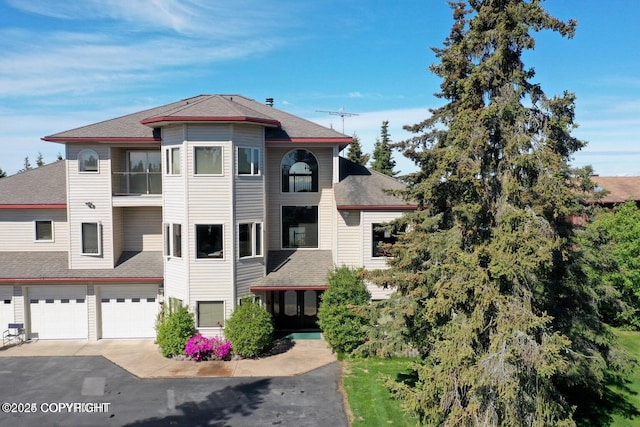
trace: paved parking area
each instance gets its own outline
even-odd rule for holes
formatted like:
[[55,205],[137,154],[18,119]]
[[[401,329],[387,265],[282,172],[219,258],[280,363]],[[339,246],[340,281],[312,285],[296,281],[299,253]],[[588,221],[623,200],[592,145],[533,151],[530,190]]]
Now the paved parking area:
[[[4,357],[0,359],[0,402],[4,402],[0,416],[0,425],[125,426],[327,426],[337,427],[348,425],[341,394],[338,389],[340,370],[339,362],[335,362],[299,376],[261,378],[257,377],[140,379],[100,356],[74,356],[70,357]],[[7,413],[7,409],[19,412]],[[97,412],[86,413],[89,409]]]

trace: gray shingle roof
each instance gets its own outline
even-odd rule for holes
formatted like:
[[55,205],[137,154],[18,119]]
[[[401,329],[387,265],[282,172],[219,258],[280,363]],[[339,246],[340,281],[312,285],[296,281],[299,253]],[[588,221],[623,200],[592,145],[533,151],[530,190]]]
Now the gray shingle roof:
[[600,187],[608,191],[608,194],[597,201],[597,203],[608,204],[614,204],[623,203],[630,200],[635,201],[640,201],[640,177],[636,176],[612,176],[608,177],[600,176],[595,176],[590,179]]
[[384,190],[400,190],[406,187],[403,183],[392,177],[370,170],[347,159],[340,157],[340,175],[341,181],[334,186],[334,191],[336,203],[339,209],[348,207],[365,209],[368,208],[386,208],[408,209],[413,208],[412,204],[397,196],[390,194]]
[[66,173],[64,160],[53,163],[0,179],[0,205],[66,205],[67,201],[66,192]]
[[294,289],[317,288],[326,288],[327,284],[327,276],[334,268],[332,252],[325,250],[284,250],[280,251],[269,251],[268,255],[267,270],[267,275],[252,284],[251,289],[258,290],[261,288],[287,288]]
[[117,265],[114,269],[68,269],[68,254],[64,252],[0,252],[0,281],[18,281],[22,279],[54,280],[65,279],[92,279],[98,281],[102,279],[130,279],[143,278],[161,281],[163,277],[163,269],[162,252],[124,252],[120,258]]
[[[194,97],[90,125],[50,135],[42,139],[57,142],[91,140],[102,140],[116,139],[121,140],[142,138],[151,141],[155,139],[152,127],[154,120],[160,122],[159,118],[173,118],[177,120],[181,118],[206,118],[222,120],[242,117],[260,122],[265,121],[269,127],[279,123],[280,127],[266,128],[266,139],[272,139],[315,138],[319,139],[328,138],[338,138],[347,143],[351,138],[338,132],[269,106],[260,103],[240,95],[201,95]],[[150,126],[140,123],[144,121],[150,121]]]

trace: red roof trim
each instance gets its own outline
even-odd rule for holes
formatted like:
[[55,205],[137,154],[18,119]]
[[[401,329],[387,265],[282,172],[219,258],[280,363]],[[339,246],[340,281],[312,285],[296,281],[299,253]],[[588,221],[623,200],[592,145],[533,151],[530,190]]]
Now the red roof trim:
[[246,122],[270,125],[280,127],[281,125],[279,121],[272,119],[268,119],[243,116],[224,117],[216,116],[160,116],[158,117],[153,117],[141,120],[140,123],[146,125],[155,124],[165,122]]
[[352,137],[336,137],[324,138],[302,137],[295,137],[290,139],[276,138],[266,138],[266,142],[283,142],[306,143],[352,143]]
[[108,278],[0,278],[0,283],[20,284],[23,283],[29,284],[38,283],[49,284],[72,283],[84,283],[88,282],[95,283],[153,283],[164,282],[162,277],[155,278],[151,277],[137,278],[132,278],[124,277],[120,278],[116,277],[110,277]]
[[305,287],[301,286],[272,286],[274,287],[268,286],[252,286],[249,291],[275,291],[298,290],[327,290],[329,286],[309,286]]
[[352,210],[375,211],[385,211],[412,210],[416,210],[418,207],[415,205],[338,205],[337,208],[339,210]]
[[68,205],[64,204],[7,204],[3,205],[0,205],[0,209],[66,209]]
[[109,143],[129,142],[142,143],[154,143],[161,142],[161,138],[147,137],[66,137],[46,136],[40,139],[47,142],[68,143],[82,143],[86,142]]

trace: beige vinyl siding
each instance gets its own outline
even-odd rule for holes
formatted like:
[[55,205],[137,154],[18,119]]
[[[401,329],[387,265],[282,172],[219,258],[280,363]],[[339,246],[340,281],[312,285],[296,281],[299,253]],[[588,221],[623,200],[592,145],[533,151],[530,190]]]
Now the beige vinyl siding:
[[362,250],[364,263],[364,267],[368,269],[384,269],[388,268],[385,257],[372,257],[372,224],[379,224],[387,222],[396,218],[402,215],[403,211],[362,211],[362,228],[363,232],[362,239]]
[[15,285],[17,286],[13,286],[13,304],[15,319],[16,323],[26,323],[25,308],[25,288]]
[[125,233],[123,229],[124,213],[124,208],[113,208],[113,228],[114,232],[113,239],[113,246],[115,262],[118,260],[124,249],[123,246],[124,235]]
[[231,124],[188,124],[186,132],[186,139],[190,142],[226,142],[231,141],[233,134],[233,129]]
[[123,246],[123,251],[163,251],[162,230],[162,211],[160,207],[136,207],[134,208],[123,208],[123,222],[122,226]]
[[[184,144],[186,125],[166,126],[162,129],[163,147],[162,159],[163,163],[163,207],[162,215],[164,224],[171,223],[182,224],[182,258],[165,258],[164,271],[164,287],[166,296],[179,299],[189,305],[189,261],[190,251],[189,232],[186,220],[187,211],[186,170],[186,144]],[[167,175],[166,153],[163,149],[179,147],[181,152],[181,175]]]
[[88,340],[98,340],[98,332],[101,325],[99,324],[98,307],[98,303],[94,285],[87,285],[87,295],[86,299],[88,315]]
[[[264,222],[265,215],[264,211],[265,207],[264,163],[264,129],[260,126],[244,126],[238,125],[234,127],[234,144],[233,153],[235,165],[237,165],[237,147],[254,148],[258,148],[260,152],[260,175],[256,176],[239,176],[235,173],[235,217],[237,222]],[[236,166],[233,170],[237,170]]]
[[246,258],[237,261],[236,278],[237,296],[241,297],[250,293],[250,285],[265,275],[264,257],[259,257],[257,258]]
[[[187,125],[186,160],[186,167],[184,174],[187,180],[187,199],[188,221],[183,227],[183,235],[188,236],[182,255],[188,260],[189,294],[189,306],[195,313],[197,301],[224,301],[227,317],[233,309],[234,289],[233,283],[234,261],[234,243],[233,202],[233,176],[232,169],[233,155],[231,139],[232,135],[232,125]],[[196,224],[223,224],[223,259],[197,259],[195,228]],[[194,175],[194,150],[195,146],[222,146],[222,175],[210,176]]]
[[[66,209],[0,209],[0,251],[68,251],[69,232]],[[49,220],[53,221],[53,241],[35,241],[35,222],[37,220]]]
[[[113,268],[115,255],[113,245],[112,208],[110,151],[109,147],[103,144],[67,144],[67,186],[69,218],[69,261],[71,269],[84,269]],[[101,223],[102,255],[98,256],[92,256],[82,255],[81,238],[81,226],[83,222]],[[92,149],[99,154],[99,173],[79,173],[77,157],[79,152],[84,149]],[[91,202],[94,208],[87,207],[86,202]]]
[[[301,147],[268,147],[266,159],[267,176],[267,204],[268,208],[267,217],[267,244],[268,250],[282,250],[281,233],[281,206],[295,206],[318,205],[319,219],[318,229],[319,249],[328,250],[333,250],[333,235],[335,216],[335,203],[332,185],[332,178],[333,152],[332,147],[321,147],[305,146]],[[281,162],[284,155],[293,149],[305,148],[314,154],[318,160],[319,188],[318,193],[282,193],[281,188]]]
[[352,267],[363,267],[363,259],[362,242],[363,238],[362,234],[361,211],[336,211],[337,221],[336,264],[339,266],[344,265]]

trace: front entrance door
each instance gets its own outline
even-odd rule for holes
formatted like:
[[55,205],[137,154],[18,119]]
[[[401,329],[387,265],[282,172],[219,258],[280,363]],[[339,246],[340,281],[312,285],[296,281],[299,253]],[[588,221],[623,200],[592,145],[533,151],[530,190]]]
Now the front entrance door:
[[320,298],[322,291],[310,290],[289,290],[285,291],[276,291],[272,292],[271,305],[271,311],[274,317],[276,329],[283,330],[318,330],[317,320],[317,315]]

